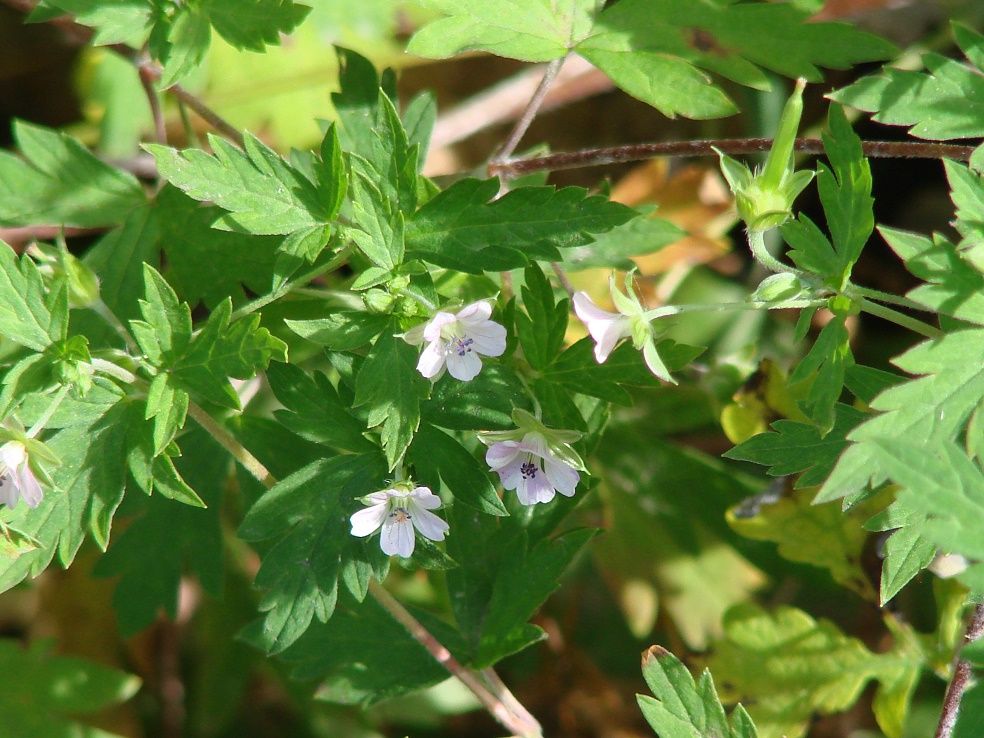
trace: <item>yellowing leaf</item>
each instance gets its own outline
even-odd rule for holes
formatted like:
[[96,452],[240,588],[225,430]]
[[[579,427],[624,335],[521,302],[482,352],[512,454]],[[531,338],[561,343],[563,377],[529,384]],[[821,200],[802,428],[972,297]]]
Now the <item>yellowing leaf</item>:
[[804,735],[812,714],[829,714],[845,710],[854,705],[869,680],[876,679],[881,683],[874,699],[882,702],[882,710],[876,714],[884,731],[897,738],[898,712],[904,713],[909,693],[922,668],[922,657],[910,646],[903,645],[887,653],[874,654],[859,640],[843,634],[834,623],[826,620],[817,621],[801,610],[790,607],[781,607],[770,613],[755,605],[744,604],[736,606],[726,614],[724,622],[725,638],[716,644],[709,666],[729,699],[742,701],[758,727],[760,738],[798,738]]

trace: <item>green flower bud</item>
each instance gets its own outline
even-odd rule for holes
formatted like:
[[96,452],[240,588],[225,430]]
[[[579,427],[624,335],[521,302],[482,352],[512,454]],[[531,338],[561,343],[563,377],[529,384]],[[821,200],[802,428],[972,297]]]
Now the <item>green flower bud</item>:
[[386,291],[374,288],[366,291],[362,296],[363,301],[366,307],[370,312],[377,313],[387,314],[391,312],[396,301],[394,297]]
[[776,302],[795,299],[803,294],[805,287],[796,275],[787,272],[771,275],[760,283],[751,299],[764,302]]
[[734,195],[739,215],[750,231],[765,231],[780,226],[792,217],[792,207],[796,198],[813,179],[814,171],[794,171],[794,144],[803,109],[802,96],[805,80],[800,78],[782,113],[778,130],[764,167],[754,172],[718,150],[722,171]]
[[77,309],[90,307],[100,300],[99,280],[93,271],[69,252],[63,243],[57,247],[41,243],[33,243],[26,252],[34,258],[43,277],[52,281],[65,279],[68,287],[70,307]]

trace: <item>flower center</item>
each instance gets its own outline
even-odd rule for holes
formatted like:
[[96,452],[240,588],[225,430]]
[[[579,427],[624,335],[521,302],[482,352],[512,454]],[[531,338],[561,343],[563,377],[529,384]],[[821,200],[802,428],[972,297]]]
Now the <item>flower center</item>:
[[403,507],[396,507],[389,514],[389,518],[394,519],[396,523],[401,524],[411,520],[411,516],[408,510]]
[[463,337],[455,337],[451,343],[457,354],[462,357],[474,350],[471,347],[474,342],[474,339]]
[[524,479],[530,479],[535,478],[538,471],[539,470],[536,464],[530,459],[519,468]]

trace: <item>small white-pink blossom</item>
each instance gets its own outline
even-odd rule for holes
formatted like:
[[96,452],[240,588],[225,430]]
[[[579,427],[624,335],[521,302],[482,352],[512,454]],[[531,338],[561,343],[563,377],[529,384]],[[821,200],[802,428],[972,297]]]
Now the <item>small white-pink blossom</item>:
[[575,431],[549,428],[536,417],[520,408],[514,408],[512,418],[517,427],[516,430],[485,432],[478,437],[487,445],[486,462],[492,471],[497,472],[504,490],[516,490],[520,502],[526,506],[552,500],[557,492],[569,497],[573,496],[580,479],[579,470],[584,470],[583,461],[570,444],[580,439],[581,434]]
[[15,507],[19,499],[23,499],[30,508],[36,508],[44,497],[41,487],[29,465],[27,449],[24,443],[14,440],[9,440],[0,447],[0,502],[11,508]]
[[594,355],[598,363],[604,363],[619,341],[632,335],[632,319],[620,313],[613,313],[599,308],[584,291],[579,291],[573,297],[573,303],[575,314],[586,326],[590,335],[595,343]]
[[430,511],[440,507],[441,501],[429,488],[420,486],[412,489],[405,484],[370,494],[366,499],[369,506],[353,514],[350,519],[352,536],[367,537],[381,528],[380,545],[383,552],[388,555],[398,555],[408,559],[415,549],[415,528],[425,537],[433,541],[442,541],[449,527],[445,521]]
[[456,380],[469,381],[480,373],[482,366],[481,356],[498,357],[504,353],[506,345],[506,331],[503,326],[489,319],[492,311],[491,301],[483,300],[466,306],[456,313],[438,312],[428,322],[404,333],[404,340],[413,345],[427,344],[421,355],[416,368],[425,378],[438,379],[446,369]]
[[580,477],[576,469],[553,454],[542,435],[534,431],[524,435],[521,440],[506,440],[493,443],[487,451],[486,462],[492,470],[498,473],[503,489],[516,491],[520,502],[524,505],[550,502],[558,492],[567,497],[573,496]]

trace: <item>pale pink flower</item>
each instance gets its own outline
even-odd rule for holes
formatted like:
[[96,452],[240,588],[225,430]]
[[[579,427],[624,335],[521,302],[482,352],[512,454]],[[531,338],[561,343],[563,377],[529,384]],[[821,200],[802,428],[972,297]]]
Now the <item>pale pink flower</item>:
[[550,502],[557,492],[568,497],[573,496],[580,477],[576,469],[553,454],[542,435],[532,432],[525,434],[521,441],[507,440],[493,443],[487,451],[486,462],[492,470],[499,474],[502,487],[507,490],[516,490],[520,502],[525,505]]
[[380,545],[383,552],[388,555],[398,555],[405,558],[411,557],[415,547],[415,537],[414,528],[431,541],[442,541],[449,527],[445,521],[429,511],[440,507],[441,500],[428,487],[416,487],[412,489],[407,485],[400,485],[395,487],[370,494],[366,499],[369,506],[353,514],[350,519],[352,536],[367,537],[381,528]]
[[0,447],[0,502],[11,508],[17,505],[18,499],[22,499],[30,508],[36,508],[41,502],[43,495],[41,487],[29,465],[27,449],[24,443],[14,440],[9,440]]
[[573,496],[580,479],[579,470],[585,470],[581,458],[570,445],[580,439],[581,434],[575,431],[556,429],[545,426],[538,418],[519,408],[514,408],[512,417],[517,426],[516,430],[487,432],[480,434],[479,439],[487,445],[486,462],[499,476],[504,490],[515,490],[522,505],[531,505],[552,500],[557,492],[569,497]]
[[498,357],[504,353],[506,345],[506,332],[503,326],[490,320],[492,306],[490,301],[484,300],[468,305],[456,313],[438,312],[427,323],[407,331],[404,335],[404,340],[413,345],[428,343],[421,355],[416,368],[425,378],[434,379],[440,377],[446,369],[456,380],[469,381],[479,374],[483,365],[480,356]]

